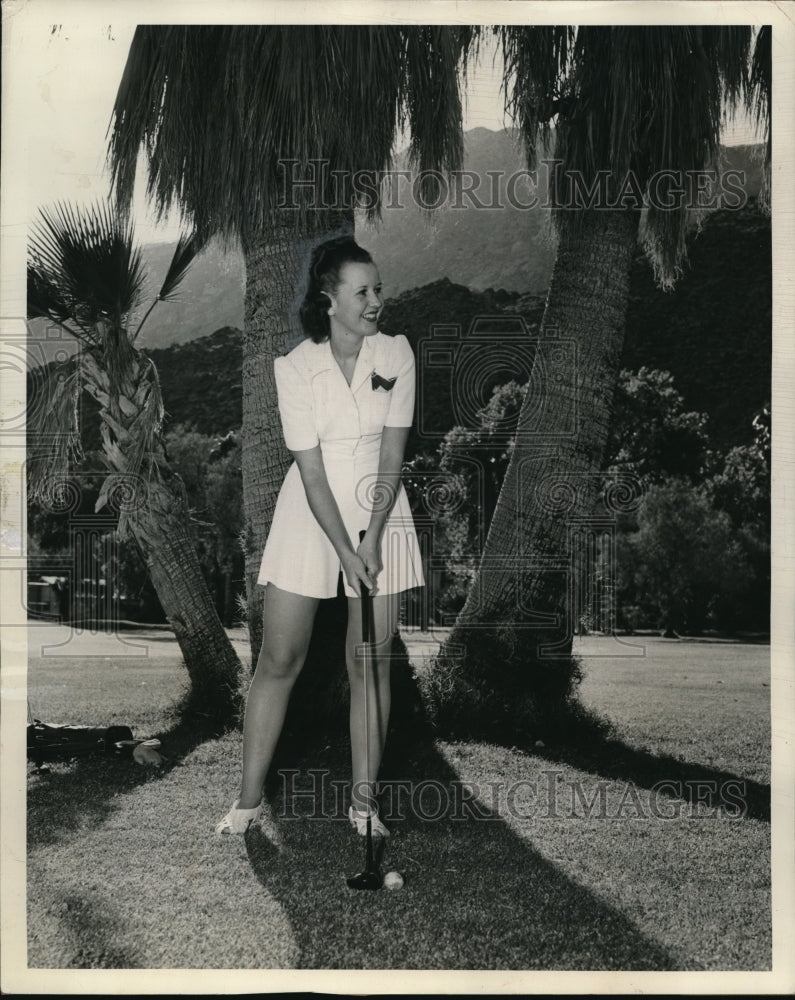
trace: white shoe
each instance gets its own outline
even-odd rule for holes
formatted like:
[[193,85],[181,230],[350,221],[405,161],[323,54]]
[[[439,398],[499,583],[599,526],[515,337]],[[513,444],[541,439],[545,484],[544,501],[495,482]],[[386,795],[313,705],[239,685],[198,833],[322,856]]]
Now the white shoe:
[[[349,807],[349,819],[352,827],[354,827],[360,836],[366,836],[367,828],[367,813],[361,813],[352,806]],[[370,813],[372,835],[378,837],[389,837],[390,833],[380,820],[377,812]]]
[[249,809],[237,809],[238,799],[236,799],[229,811],[215,827],[215,835],[234,834],[244,834],[252,822],[258,822],[261,818],[263,810],[262,800],[256,807]]

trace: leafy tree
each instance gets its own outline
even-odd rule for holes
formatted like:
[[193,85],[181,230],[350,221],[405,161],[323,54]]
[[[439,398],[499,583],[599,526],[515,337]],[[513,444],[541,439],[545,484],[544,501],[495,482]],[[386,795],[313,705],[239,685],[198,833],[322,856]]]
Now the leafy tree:
[[671,479],[651,486],[641,501],[637,532],[621,538],[618,561],[620,575],[619,602],[626,604],[628,591],[633,610],[622,612],[630,617],[630,624],[640,624],[645,616],[653,618],[669,638],[683,632],[701,634],[720,601],[727,606],[736,605],[748,572],[748,564],[728,516],[713,507],[705,491],[682,480]]
[[742,552],[744,567],[735,569],[733,578],[741,584],[720,599],[716,607],[716,620],[720,628],[730,629],[738,627],[763,631],[769,630],[771,579],[770,549],[771,543],[771,486],[770,409],[766,406],[753,418],[754,438],[751,444],[732,448],[724,458],[722,465],[706,483],[706,491],[713,505],[728,516],[734,528],[736,540]]
[[765,406],[753,419],[754,439],[750,445],[737,446],[731,449],[725,457],[722,466],[709,481],[708,488],[715,505],[728,513],[734,525],[738,527],[746,526],[769,538],[771,525],[771,489],[770,408]]
[[608,470],[627,473],[636,477],[645,484],[657,482],[672,476],[684,477],[693,482],[702,481],[705,475],[709,445],[706,428],[708,419],[705,414],[685,411],[683,396],[676,390],[671,373],[642,367],[636,374],[623,369],[619,375],[614,399],[611,426],[606,448],[604,464]]
[[40,499],[66,490],[70,459],[82,452],[77,400],[85,391],[99,407],[102,446],[96,457],[105,471],[95,510],[108,506],[119,514],[118,531],[135,539],[145,560],[156,592],[178,640],[191,681],[192,706],[226,719],[237,709],[239,661],[216,613],[201,572],[189,529],[183,484],[170,465],[164,451],[162,425],[164,412],[157,373],[151,361],[136,348],[136,337],[155,304],[172,299],[199,246],[194,238],[181,238],[156,299],[137,326],[131,325],[141,294],[144,272],[131,224],[122,222],[110,205],[98,205],[85,211],[61,204],[51,211],[42,210],[30,243],[28,270],[28,316],[43,318],[65,329],[82,347],[76,357],[56,370],[47,387],[52,405],[36,409],[43,424],[34,428],[29,477],[35,497]]

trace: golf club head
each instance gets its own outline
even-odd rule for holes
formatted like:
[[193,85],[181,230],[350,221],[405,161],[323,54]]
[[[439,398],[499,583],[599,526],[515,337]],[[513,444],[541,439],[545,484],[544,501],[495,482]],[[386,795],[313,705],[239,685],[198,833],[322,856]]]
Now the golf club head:
[[365,870],[347,878],[347,884],[349,888],[356,890],[379,890],[382,886],[382,877],[379,871],[375,870]]

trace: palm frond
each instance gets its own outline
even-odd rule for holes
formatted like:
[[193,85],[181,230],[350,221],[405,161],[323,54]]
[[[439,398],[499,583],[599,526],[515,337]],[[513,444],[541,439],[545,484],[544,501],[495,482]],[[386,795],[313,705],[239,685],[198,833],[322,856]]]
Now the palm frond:
[[80,326],[72,315],[73,310],[64,295],[63,290],[56,278],[46,270],[40,262],[29,256],[27,271],[27,319],[43,318],[60,327],[83,342],[94,343],[94,328]]
[[762,123],[769,140],[770,132],[770,118],[772,83],[772,61],[771,57],[772,29],[771,25],[762,25],[756,35],[751,64],[751,68],[746,87],[745,97],[749,108],[753,113],[758,124]]
[[61,320],[70,319],[84,332],[102,322],[120,328],[138,301],[143,283],[141,250],[135,246],[131,225],[122,221],[109,204],[97,203],[86,209],[60,202],[51,209],[41,209],[32,230],[29,254],[29,287],[34,293],[33,307],[39,310],[51,309],[43,315],[57,315]]
[[179,286],[184,278],[191,264],[205,244],[206,240],[200,239],[196,232],[192,234],[181,234],[174,251],[168,270],[158,293],[141,320],[131,338],[132,342],[136,341],[144,324],[155,307],[159,302],[172,300],[176,297]]
[[453,32],[444,26],[426,26],[409,26],[405,28],[405,63],[400,75],[401,87],[398,97],[403,112],[400,121],[405,121],[410,130],[409,160],[424,174],[420,191],[423,204],[434,204],[434,195],[431,171],[448,171],[460,169],[463,161],[463,134],[459,71],[465,64],[471,38],[463,28]]
[[144,149],[148,166],[147,193],[160,216],[178,202],[186,218],[201,235],[220,234],[246,236],[271,226],[293,193],[295,208],[281,214],[282,225],[289,213],[300,224],[308,213],[354,207],[353,174],[362,169],[377,175],[389,167],[396,138],[403,122],[413,129],[412,156],[425,169],[445,169],[460,156],[460,99],[456,72],[468,33],[453,26],[327,25],[140,26],[135,33],[113,112],[108,153],[116,196],[128,206],[132,197],[138,151]]
[[28,285],[33,294],[31,309],[69,327],[99,357],[110,378],[113,395],[118,394],[134,352],[128,329],[128,319],[140,299],[144,276],[141,249],[136,245],[131,221],[120,216],[108,201],[85,208],[76,207],[68,203],[58,203],[51,209],[41,209],[31,236],[28,266]]
[[[666,169],[681,177],[716,166],[726,109],[731,112],[743,97],[751,34],[747,26],[708,27],[681,25],[647,27],[598,25],[569,28],[511,26],[499,29],[504,55],[507,105],[523,134],[528,162],[533,165],[537,139],[548,140],[550,122],[555,123],[555,157],[562,165],[550,178],[552,202],[560,207],[553,215],[557,229],[577,228],[581,220],[576,186],[583,183],[590,188],[601,172],[609,177],[608,193],[612,202],[629,180],[643,198],[651,178]],[[672,284],[685,261],[685,236],[689,213],[687,197],[670,210],[650,203],[644,222],[645,245],[660,284]]]
[[167,272],[157,298],[162,301],[167,301],[175,298],[179,286],[186,274],[192,262],[204,247],[205,241],[199,239],[197,233],[189,234],[182,233],[179,238]]
[[535,26],[511,25],[494,29],[501,44],[503,60],[503,91],[506,111],[520,129],[529,169],[535,168],[538,141],[548,144],[553,122],[561,113],[565,113],[572,48],[576,37],[576,29],[571,26]]
[[48,495],[52,482],[67,478],[72,463],[82,460],[83,454],[80,437],[79,398],[82,386],[79,356],[60,365],[47,368],[40,391],[47,403],[32,410],[28,424],[28,488],[31,499],[40,500]]
[[772,58],[771,54],[772,30],[771,25],[762,25],[756,34],[749,76],[746,84],[745,97],[746,105],[754,116],[758,127],[762,127],[765,138],[765,154],[763,166],[763,180],[759,198],[760,206],[769,213],[770,209],[770,196],[772,153],[771,97],[772,89]]

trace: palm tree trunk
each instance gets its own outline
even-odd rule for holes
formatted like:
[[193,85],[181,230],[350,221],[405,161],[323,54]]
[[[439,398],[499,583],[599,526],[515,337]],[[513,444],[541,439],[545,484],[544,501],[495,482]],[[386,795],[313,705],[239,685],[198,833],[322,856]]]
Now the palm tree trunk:
[[234,602],[232,580],[232,571],[229,567],[225,567],[222,571],[223,585],[223,622],[226,628],[233,626],[234,608]]
[[[150,572],[151,581],[180,647],[192,683],[186,709],[226,721],[239,709],[239,680],[241,665],[220,620],[204,578],[189,527],[189,514],[181,481],[169,468],[159,431],[153,427],[151,409],[156,390],[150,365],[133,352],[116,378],[118,383],[111,392],[111,378],[88,353],[80,365],[86,377],[85,388],[99,403],[104,458],[110,473],[100,494],[100,502],[108,502],[120,512],[119,532],[129,531],[137,541]],[[132,460],[133,451],[141,446],[142,434],[149,434],[149,449],[140,461]]]
[[623,344],[630,266],[635,252],[639,219],[636,211],[599,211],[586,214],[578,231],[564,230],[559,245],[532,375],[519,418],[516,442],[496,507],[477,576],[455,626],[425,682],[432,710],[445,730],[504,736],[508,727],[513,738],[541,729],[553,716],[552,708],[567,705],[580,672],[571,657],[572,634],[568,611],[576,560],[576,529],[587,531],[599,485],[600,464],[607,436]]
[[216,717],[229,715],[239,707],[239,681],[241,665],[221,622],[201,570],[195,546],[188,527],[188,512],[178,489],[163,481],[153,480],[148,484],[146,504],[128,513],[127,526],[140,547],[148,568],[152,583],[179,644],[191,681],[190,703],[198,712]]
[[298,318],[302,284],[312,246],[323,237],[354,231],[353,211],[337,213],[322,231],[310,225],[302,232],[297,229],[292,213],[285,213],[285,217],[257,239],[252,239],[243,247],[246,277],[242,391],[243,397],[242,464],[245,529],[245,574],[252,663],[256,663],[262,639],[262,588],[256,585],[263,550],[272,519],[278,493],[291,461],[282,436],[272,360],[297,344],[303,337]]

